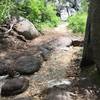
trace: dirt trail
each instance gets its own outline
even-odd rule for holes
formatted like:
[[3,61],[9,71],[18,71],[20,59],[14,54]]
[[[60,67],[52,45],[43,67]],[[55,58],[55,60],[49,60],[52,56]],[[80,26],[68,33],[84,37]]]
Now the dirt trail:
[[[80,72],[79,63],[80,63],[82,47],[77,47],[69,46],[72,39],[83,38],[81,37],[76,37],[71,34],[72,33],[68,31],[65,24],[62,24],[56,28],[48,30],[43,31],[44,35],[37,38],[29,43],[28,44],[30,49],[33,46],[42,46],[51,50],[50,54],[46,53],[47,60],[43,62],[43,63],[39,71],[34,74],[35,75],[25,76],[25,77],[29,79],[30,83],[30,85],[27,91],[19,95],[7,98],[4,98],[0,97],[0,100],[13,100],[16,98],[28,97],[28,99],[17,99],[20,100],[31,100],[32,97],[32,100],[44,100],[45,97],[47,99],[45,100],[59,100],[57,99],[58,98],[54,99],[55,98],[53,94],[55,94],[55,96],[61,95],[63,97],[67,97],[63,99],[58,99],[61,100],[96,100],[97,97],[95,96],[92,90],[91,91],[86,88],[81,88],[79,84],[81,83],[79,80],[80,74],[79,76]],[[82,82],[82,83],[86,84],[83,82]],[[53,87],[57,86],[56,87],[56,88]],[[86,83],[86,80],[85,81]],[[50,89],[52,90],[49,90]]]

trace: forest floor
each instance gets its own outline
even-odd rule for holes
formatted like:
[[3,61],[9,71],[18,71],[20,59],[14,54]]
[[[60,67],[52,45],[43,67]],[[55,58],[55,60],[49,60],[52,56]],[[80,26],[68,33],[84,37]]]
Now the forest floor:
[[[51,50],[50,54],[46,54],[47,59],[43,62],[41,67],[39,71],[33,74],[34,75],[25,76],[23,76],[30,80],[28,81],[30,82],[29,87],[25,92],[18,95],[6,98],[4,97],[0,97],[0,100],[43,100],[100,100],[99,92],[100,92],[99,86],[95,83],[96,81],[99,85],[99,82],[95,80],[95,77],[92,77],[95,75],[95,71],[96,72],[94,67],[88,70],[82,71],[81,70],[79,66],[81,60],[83,47],[79,46],[74,46],[70,45],[70,40],[81,39],[83,39],[83,36],[77,36],[73,35],[73,33],[67,29],[65,24],[62,24],[57,27],[57,28],[45,30],[42,32],[44,35],[37,38],[31,41],[31,42],[27,44],[31,46],[29,47],[36,46],[42,46],[49,49],[53,48],[53,50]],[[96,75],[96,78],[98,77],[97,73]],[[88,71],[93,70],[90,72]]]

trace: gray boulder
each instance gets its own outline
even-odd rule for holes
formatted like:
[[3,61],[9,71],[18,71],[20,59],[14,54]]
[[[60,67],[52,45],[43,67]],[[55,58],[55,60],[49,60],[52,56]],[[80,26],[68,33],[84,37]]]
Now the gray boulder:
[[16,68],[15,66],[15,71],[19,72],[21,74],[31,74],[38,71],[40,69],[42,62],[41,58],[40,58],[33,56],[29,56],[25,55],[27,56],[22,56],[16,60],[15,64]]
[[17,32],[25,37],[25,38],[30,40],[35,38],[39,36],[40,34],[35,27],[29,20],[25,18],[20,16],[21,17],[16,18],[17,20],[17,21],[14,26],[14,28]]
[[23,92],[27,89],[29,85],[29,81],[27,79],[23,78],[13,78],[15,79],[10,79],[6,81],[4,85],[2,86],[1,91],[1,96],[11,96],[16,95]]

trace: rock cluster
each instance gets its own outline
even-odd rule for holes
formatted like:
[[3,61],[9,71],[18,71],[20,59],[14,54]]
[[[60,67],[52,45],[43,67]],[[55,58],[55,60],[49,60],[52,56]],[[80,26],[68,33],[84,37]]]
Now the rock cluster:
[[1,25],[0,28],[0,76],[7,75],[8,75],[5,80],[3,85],[1,87],[1,96],[11,96],[16,95],[23,92],[28,88],[29,84],[29,80],[24,77],[25,76],[21,77],[21,75],[35,74],[33,73],[37,72],[41,67],[41,65],[46,54],[45,53],[44,49],[39,49],[38,47],[34,47],[28,48],[30,46],[26,44],[28,43],[32,40],[39,36],[40,34],[32,23],[27,19],[19,16],[19,17],[14,16],[9,20],[7,21],[5,25]]
[[0,26],[0,49],[4,48],[2,49],[4,49],[12,47],[15,49],[16,48],[22,48],[26,45],[25,42],[30,40],[34,39],[40,35],[40,34],[33,24],[27,19],[20,16],[16,17],[17,16],[12,16],[11,19],[7,20],[5,24]]
[[1,96],[11,96],[16,95],[23,92],[27,89],[29,85],[29,81],[25,78],[20,78],[21,75],[31,75],[38,71],[41,67],[42,63],[48,59],[48,54],[50,54],[51,50],[47,49],[46,47],[42,47],[32,46],[32,47],[24,49],[16,49],[14,50],[8,49],[5,51],[1,51],[0,56],[0,76],[7,75],[9,76],[5,79],[4,85],[2,85],[1,90]]

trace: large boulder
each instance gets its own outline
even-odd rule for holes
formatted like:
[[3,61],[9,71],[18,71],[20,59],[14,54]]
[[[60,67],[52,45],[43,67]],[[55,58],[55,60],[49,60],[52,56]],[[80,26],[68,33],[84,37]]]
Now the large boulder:
[[1,95],[4,96],[11,96],[16,95],[23,92],[27,89],[29,85],[29,81],[27,79],[23,78],[13,78],[15,79],[10,79],[6,81],[4,85],[2,86],[1,91]]
[[28,48],[30,49],[20,50],[22,51],[18,50],[17,51],[15,50],[11,50],[7,52],[4,52],[0,53],[0,75],[7,75],[7,73],[10,77],[14,77],[17,73],[18,75],[18,73],[26,75],[29,74],[33,74],[33,73],[38,71],[40,69],[41,65],[46,58],[47,58],[48,52],[49,51],[44,50],[46,49],[40,50],[40,48],[33,46],[35,47]]
[[27,39],[31,40],[31,39],[35,38],[40,35],[40,34],[35,27],[29,20],[25,18],[20,16],[21,17],[15,18],[17,19],[17,23],[15,23],[14,28],[18,33],[22,35]]
[[40,69],[42,62],[41,58],[40,58],[33,56],[25,55],[27,56],[22,56],[17,59],[16,58],[15,67],[15,71],[19,72],[21,74],[31,74],[38,71]]

